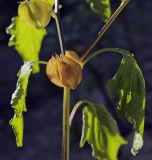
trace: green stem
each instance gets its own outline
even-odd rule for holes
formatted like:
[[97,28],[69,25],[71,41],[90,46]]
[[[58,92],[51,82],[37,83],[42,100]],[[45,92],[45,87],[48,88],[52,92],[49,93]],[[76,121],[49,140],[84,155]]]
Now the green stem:
[[63,43],[63,41],[64,43],[62,34],[61,30],[61,28],[60,24],[61,26],[59,18],[56,14],[55,19],[56,25],[58,33],[60,45],[62,55],[64,55],[65,51]]
[[70,142],[70,127],[69,122],[70,106],[70,89],[69,89],[65,87],[64,88],[63,104],[63,135],[62,139],[63,137],[62,142],[62,160],[69,160],[69,156]]
[[122,49],[121,51],[119,48],[105,48],[100,50],[99,50],[90,55],[86,60],[85,59],[83,63],[85,66],[86,63],[96,56],[105,52],[115,52],[120,54],[123,55]]
[[48,62],[46,61],[36,61],[32,63],[35,63],[33,64],[39,63],[37,64],[42,64],[47,65]]
[[55,14],[54,16],[57,28],[58,35],[59,39],[60,47],[62,55],[64,55],[65,51],[64,42],[62,30],[60,20],[60,16],[59,18],[58,14]]
[[90,101],[84,100],[82,101],[77,102],[73,108],[69,118],[69,125],[71,126],[73,119],[77,111],[80,107],[82,104],[87,103]]
[[104,34],[109,28],[111,25],[115,20],[121,12],[125,7],[129,1],[130,0],[123,0],[118,8],[113,14],[107,22],[102,28],[98,34],[96,38],[92,44],[88,49],[83,55],[81,58],[81,60],[84,60],[85,58],[90,52],[98,42]]
[[[62,160],[69,160],[69,156],[70,152],[69,154],[70,144],[70,129],[69,122],[70,106],[70,90],[68,88],[64,87],[63,105],[63,124],[62,141]],[[55,18],[57,29],[60,45],[60,47],[62,55],[64,55],[65,54],[64,41],[62,29],[60,21],[59,10],[59,0],[55,0],[55,13],[53,15],[54,19]]]

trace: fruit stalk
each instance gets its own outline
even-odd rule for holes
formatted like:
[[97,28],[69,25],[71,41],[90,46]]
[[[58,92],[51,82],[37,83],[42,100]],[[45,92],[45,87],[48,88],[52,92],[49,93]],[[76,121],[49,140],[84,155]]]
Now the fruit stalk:
[[59,39],[60,47],[62,55],[66,54],[65,53],[64,41],[62,29],[60,20],[59,9],[59,1],[57,0],[55,0],[55,15],[54,16],[57,28],[58,35]]

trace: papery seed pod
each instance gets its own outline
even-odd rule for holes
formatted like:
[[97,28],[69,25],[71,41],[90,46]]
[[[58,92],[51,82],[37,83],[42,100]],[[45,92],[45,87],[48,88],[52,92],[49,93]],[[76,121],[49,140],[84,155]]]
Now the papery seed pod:
[[71,59],[79,64],[80,64],[81,68],[83,68],[83,63],[77,54],[73,51],[66,51],[65,54],[65,56]]
[[49,23],[51,18],[50,6],[48,2],[48,0],[32,0],[28,1],[24,1],[19,4],[18,10],[18,14],[21,19],[29,26],[33,27],[34,28],[42,28],[46,27]]
[[46,69],[46,73],[50,81],[56,85],[60,87],[66,87],[70,89],[74,89],[78,86],[82,79],[82,74],[83,64],[80,59],[78,55],[75,52],[71,51],[67,51],[66,50],[65,55],[55,55],[55,57],[53,56],[48,62]]

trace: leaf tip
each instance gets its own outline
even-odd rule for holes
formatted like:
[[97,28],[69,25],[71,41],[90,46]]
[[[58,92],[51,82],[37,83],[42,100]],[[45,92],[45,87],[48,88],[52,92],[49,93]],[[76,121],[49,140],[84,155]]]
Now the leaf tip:
[[132,155],[136,156],[139,151],[143,146],[143,140],[142,136],[138,133],[136,131],[134,138],[133,145],[131,151]]

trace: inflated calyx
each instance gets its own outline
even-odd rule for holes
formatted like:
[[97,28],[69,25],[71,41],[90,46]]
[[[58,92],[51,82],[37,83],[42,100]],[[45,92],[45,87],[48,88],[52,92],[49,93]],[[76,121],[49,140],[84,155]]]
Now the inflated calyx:
[[65,55],[61,55],[63,54],[52,56],[52,57],[48,62],[46,69],[46,73],[50,81],[56,85],[60,87],[66,87],[70,89],[75,89],[80,83],[82,79],[82,76],[83,64],[79,57],[75,52],[71,51],[67,51],[66,50]]
[[48,0],[31,0],[29,1],[28,0],[21,2],[19,5],[18,10],[18,14],[19,16],[22,20],[23,21],[29,26],[33,27],[34,28],[42,28],[46,27],[49,23],[51,18],[51,10],[50,6],[48,2]]

